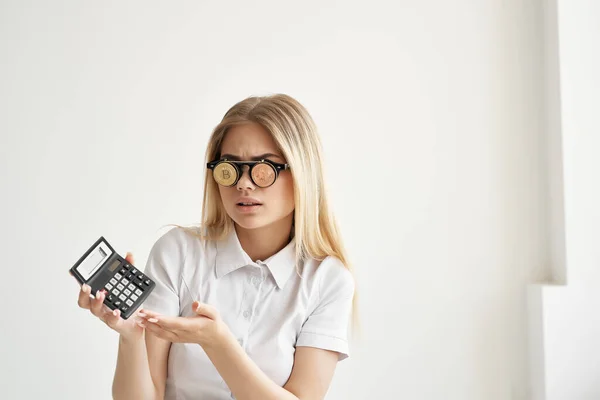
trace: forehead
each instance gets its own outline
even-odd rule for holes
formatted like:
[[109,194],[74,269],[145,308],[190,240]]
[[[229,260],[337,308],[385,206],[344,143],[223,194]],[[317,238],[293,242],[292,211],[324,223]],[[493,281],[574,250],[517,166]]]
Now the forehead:
[[280,155],[281,153],[271,135],[265,128],[258,124],[254,123],[235,126],[229,129],[225,136],[221,145],[221,154],[227,153],[243,157],[256,155],[260,154],[271,153]]

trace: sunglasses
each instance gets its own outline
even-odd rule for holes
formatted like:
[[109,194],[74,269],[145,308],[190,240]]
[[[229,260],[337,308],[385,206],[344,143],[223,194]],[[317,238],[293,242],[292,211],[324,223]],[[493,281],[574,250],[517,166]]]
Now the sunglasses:
[[229,187],[234,186],[239,180],[243,174],[243,166],[248,164],[250,178],[254,185],[263,188],[273,185],[281,171],[290,169],[289,163],[283,164],[274,162],[266,159],[262,159],[258,161],[233,161],[225,158],[207,163],[207,168],[213,170],[213,177],[218,184],[222,186]]

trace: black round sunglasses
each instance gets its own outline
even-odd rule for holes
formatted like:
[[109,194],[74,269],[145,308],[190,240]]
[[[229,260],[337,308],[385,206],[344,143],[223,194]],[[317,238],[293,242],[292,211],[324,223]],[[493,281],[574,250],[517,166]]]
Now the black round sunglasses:
[[243,174],[243,165],[249,165],[249,175],[252,182],[258,187],[265,188],[273,185],[279,175],[279,172],[290,169],[289,164],[277,163],[267,159],[263,159],[256,161],[237,161],[231,160],[224,158],[207,163],[207,168],[212,170],[215,181],[222,186],[229,187],[235,185],[239,180]]

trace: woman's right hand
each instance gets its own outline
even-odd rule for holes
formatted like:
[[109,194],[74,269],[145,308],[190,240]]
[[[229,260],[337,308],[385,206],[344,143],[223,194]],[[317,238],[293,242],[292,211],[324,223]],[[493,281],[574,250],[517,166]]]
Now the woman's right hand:
[[[126,320],[121,318],[121,311],[117,309],[113,311],[104,304],[105,294],[103,291],[97,291],[94,298],[90,298],[91,287],[87,284],[82,285],[79,293],[78,304],[81,308],[90,310],[91,314],[97,317],[112,329],[119,333],[125,339],[132,340],[141,338],[144,329],[135,322],[140,319],[137,316],[139,309]],[[134,265],[133,255],[128,252],[125,259],[132,265]]]

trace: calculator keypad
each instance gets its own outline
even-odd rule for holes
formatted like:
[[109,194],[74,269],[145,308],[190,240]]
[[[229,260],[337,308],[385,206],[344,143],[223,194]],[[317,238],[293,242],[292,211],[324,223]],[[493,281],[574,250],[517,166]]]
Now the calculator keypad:
[[123,312],[127,311],[151,284],[150,280],[134,268],[129,264],[124,264],[105,286],[107,293],[105,301],[111,303],[115,308],[119,308]]

